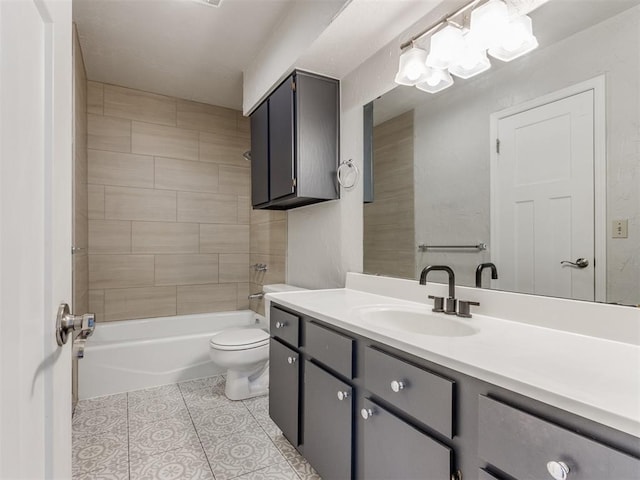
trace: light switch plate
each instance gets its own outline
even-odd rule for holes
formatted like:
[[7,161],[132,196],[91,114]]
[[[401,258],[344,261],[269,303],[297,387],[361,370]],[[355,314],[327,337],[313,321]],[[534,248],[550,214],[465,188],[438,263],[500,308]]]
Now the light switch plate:
[[628,238],[628,219],[623,219],[621,220],[614,220],[612,228],[612,238]]

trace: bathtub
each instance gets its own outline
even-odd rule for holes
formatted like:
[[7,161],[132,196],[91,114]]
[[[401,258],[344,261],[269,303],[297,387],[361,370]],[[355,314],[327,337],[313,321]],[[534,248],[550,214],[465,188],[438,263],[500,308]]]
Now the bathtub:
[[79,398],[83,399],[140,389],[224,373],[222,369],[209,360],[209,340],[214,333],[227,328],[250,327],[268,328],[264,317],[249,310],[238,311],[188,315],[101,323],[97,324],[94,334],[87,340],[84,356],[78,363],[78,386]]

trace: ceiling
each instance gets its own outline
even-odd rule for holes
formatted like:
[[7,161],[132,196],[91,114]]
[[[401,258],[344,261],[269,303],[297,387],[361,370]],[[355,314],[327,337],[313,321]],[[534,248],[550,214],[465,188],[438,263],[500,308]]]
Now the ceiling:
[[77,26],[88,79],[238,109],[242,106],[242,73],[261,49],[262,45],[276,29],[292,3],[299,0],[224,0],[220,7],[211,7],[192,0],[73,0],[73,16]]

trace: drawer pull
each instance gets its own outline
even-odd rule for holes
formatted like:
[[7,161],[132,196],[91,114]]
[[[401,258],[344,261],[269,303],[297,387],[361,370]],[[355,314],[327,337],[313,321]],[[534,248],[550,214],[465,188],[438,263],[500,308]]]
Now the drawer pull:
[[285,327],[288,325],[284,322],[279,322],[279,321],[275,323],[275,327],[278,329],[280,329]]
[[364,420],[368,420],[370,418],[375,414],[375,410],[371,409],[363,408],[360,412],[361,416]]
[[289,356],[287,359],[287,362],[291,365],[295,364],[298,358]]
[[349,396],[349,392],[347,391],[339,391],[338,390],[337,395],[338,400],[342,401],[348,398]]
[[551,461],[547,463],[547,469],[551,476],[556,480],[566,480],[570,471],[569,466],[565,463],[561,461]]
[[390,383],[391,390],[396,393],[401,391],[402,390],[406,387],[406,384],[404,382],[395,380]]

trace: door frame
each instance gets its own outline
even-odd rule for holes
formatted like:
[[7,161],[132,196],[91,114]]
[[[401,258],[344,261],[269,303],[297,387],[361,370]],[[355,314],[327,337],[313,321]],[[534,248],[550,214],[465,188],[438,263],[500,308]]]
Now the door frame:
[[594,301],[599,302],[606,302],[606,243],[607,239],[606,206],[606,158],[607,154],[606,117],[606,76],[604,74],[508,108],[490,114],[490,217],[491,257],[495,262],[499,260],[497,253],[499,251],[497,227],[495,220],[498,216],[496,195],[498,158],[497,148],[498,132],[498,123],[502,119],[582,93],[592,90],[594,101],[594,211],[594,255],[595,259],[594,272]]

